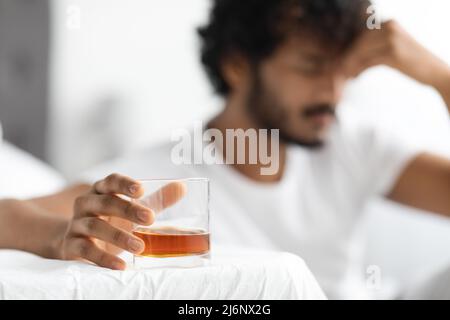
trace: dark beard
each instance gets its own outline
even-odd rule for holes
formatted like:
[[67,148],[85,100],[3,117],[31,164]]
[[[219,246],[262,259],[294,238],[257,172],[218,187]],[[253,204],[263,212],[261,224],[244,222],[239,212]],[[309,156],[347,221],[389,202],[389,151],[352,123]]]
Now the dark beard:
[[[279,129],[279,134],[280,142],[282,143],[300,146],[310,149],[320,149],[325,143],[321,140],[312,141],[291,136],[283,128],[283,124],[288,121],[288,116],[279,105],[267,92],[263,87],[259,74],[255,69],[253,72],[253,85],[247,101],[247,109],[250,115],[258,124],[259,128],[269,129]],[[325,112],[334,114],[334,107],[329,105],[324,104],[322,105],[313,105],[305,109],[300,116],[306,117],[316,115],[314,114]]]

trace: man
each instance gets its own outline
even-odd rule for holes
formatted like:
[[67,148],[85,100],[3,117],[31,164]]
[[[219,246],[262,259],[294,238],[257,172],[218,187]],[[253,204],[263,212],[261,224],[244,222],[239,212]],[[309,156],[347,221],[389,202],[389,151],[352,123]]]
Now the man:
[[[383,64],[398,70],[424,84],[434,87],[441,94],[450,110],[450,68],[414,40],[394,21],[383,23],[380,29],[368,30],[366,26],[368,1],[350,0],[245,0],[215,0],[209,23],[199,31],[202,42],[202,61],[215,89],[225,100],[224,110],[208,123],[207,127],[225,134],[227,129],[279,129],[280,138],[278,168],[274,174],[264,175],[260,171],[266,164],[259,161],[255,164],[232,161],[232,165],[175,165],[171,155],[175,144],[170,143],[123,158],[95,169],[83,177],[91,181],[108,176],[92,185],[78,185],[53,195],[28,201],[4,200],[2,204],[4,213],[19,212],[24,218],[0,227],[18,231],[31,217],[48,232],[31,232],[33,241],[24,240],[18,244],[15,234],[3,235],[0,245],[32,251],[47,257],[66,259],[86,259],[102,266],[117,269],[125,268],[124,262],[116,256],[115,246],[133,252],[141,252],[144,244],[130,234],[130,221],[150,225],[155,217],[151,210],[123,200],[117,194],[138,198],[142,193],[139,183],[131,178],[203,176],[210,177],[212,184],[212,234],[216,241],[290,251],[303,257],[330,298],[357,296],[360,252],[359,224],[365,204],[371,196],[379,195],[400,203],[450,217],[450,160],[403,146],[381,132],[352,128],[346,125],[345,119],[336,119],[336,109],[347,81],[370,67]],[[225,148],[219,147],[219,157],[228,158],[231,150],[226,147],[231,141],[224,139]],[[247,143],[240,148],[248,153],[252,146]],[[259,138],[258,143],[265,141],[267,147],[273,140]]]

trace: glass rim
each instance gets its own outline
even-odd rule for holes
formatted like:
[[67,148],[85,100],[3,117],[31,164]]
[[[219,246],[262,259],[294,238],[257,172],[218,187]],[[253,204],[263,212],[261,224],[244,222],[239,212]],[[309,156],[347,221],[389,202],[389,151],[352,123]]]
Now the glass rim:
[[174,182],[178,181],[185,182],[192,182],[196,181],[203,182],[210,182],[210,180],[209,178],[201,177],[193,177],[189,178],[161,178],[141,179],[137,179],[135,180],[142,183],[149,182],[159,182],[157,181],[166,182]]

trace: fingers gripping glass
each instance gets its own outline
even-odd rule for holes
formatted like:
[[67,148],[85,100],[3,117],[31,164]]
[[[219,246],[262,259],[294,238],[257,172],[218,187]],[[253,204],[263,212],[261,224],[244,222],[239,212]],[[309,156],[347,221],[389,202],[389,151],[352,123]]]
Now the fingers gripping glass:
[[202,178],[191,178],[193,179],[169,180],[141,180],[140,182],[144,190],[144,195],[139,199],[133,200],[151,209],[155,214],[155,220],[151,226],[135,225],[133,234],[143,240],[146,249],[138,255],[134,255],[133,262],[134,267],[138,268],[158,266],[193,266],[202,264],[209,258],[210,246],[209,219],[209,180]]

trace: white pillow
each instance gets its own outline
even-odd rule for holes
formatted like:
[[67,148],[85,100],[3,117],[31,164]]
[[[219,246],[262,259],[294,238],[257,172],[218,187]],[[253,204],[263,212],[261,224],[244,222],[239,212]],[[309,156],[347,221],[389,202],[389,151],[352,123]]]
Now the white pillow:
[[64,187],[65,183],[63,177],[54,170],[40,160],[8,143],[2,139],[2,132],[0,123],[0,198],[12,197],[17,198],[26,198],[40,196],[55,192]]

